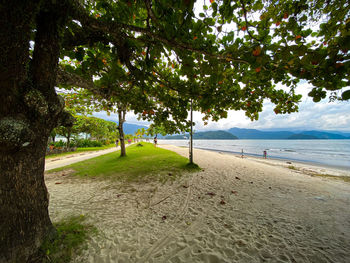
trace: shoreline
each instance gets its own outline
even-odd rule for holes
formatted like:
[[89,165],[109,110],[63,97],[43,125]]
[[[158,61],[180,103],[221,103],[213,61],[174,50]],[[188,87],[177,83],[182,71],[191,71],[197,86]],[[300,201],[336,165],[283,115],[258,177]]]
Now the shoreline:
[[[262,162],[269,164],[272,162],[279,162],[282,166],[287,164],[290,165],[294,164],[305,165],[313,167],[313,168],[330,170],[334,171],[338,173],[344,173],[344,171],[346,175],[350,177],[350,167],[338,166],[334,165],[330,165],[317,162],[309,161],[303,161],[296,159],[291,158],[275,157],[270,157],[264,158],[254,154],[244,153],[244,157],[242,158],[251,158],[254,160]],[[208,148],[194,147],[194,149],[197,149],[211,151],[221,153],[223,153],[236,156],[236,157],[241,158],[241,154],[238,152],[229,151],[212,149]],[[189,147],[185,147],[183,148],[187,148]],[[162,144],[165,145],[167,144]]]
[[[299,159],[282,157],[274,156],[270,157],[269,155],[269,151],[267,151],[267,160],[270,160],[283,163],[284,162],[291,162],[296,164],[298,163],[302,165],[305,165],[314,167],[318,169],[325,169],[332,170],[336,171],[336,174],[341,174],[345,173],[349,175],[346,176],[350,176],[350,164],[349,166],[337,165],[328,164],[311,160],[303,160]],[[222,152],[226,154],[236,155],[237,157],[241,157],[241,152],[237,151],[225,150],[215,149],[204,147],[193,146],[194,149],[206,150],[216,152]],[[258,160],[265,160],[262,156],[262,154],[248,153],[244,152],[244,157],[254,158]],[[159,143],[159,145],[169,145],[186,148],[188,149],[190,147],[187,145],[178,145],[169,143],[166,139],[162,140],[163,143]],[[255,141],[257,140],[252,140]]]
[[[322,143],[318,140],[193,140],[194,148],[227,152],[240,155],[243,148],[245,155],[256,157],[263,157],[263,152],[267,150],[267,157],[279,160],[282,160],[305,163],[309,163],[313,165],[342,170],[350,170],[350,139],[348,140],[322,140]],[[188,140],[159,140],[159,144],[168,144],[188,147]]]

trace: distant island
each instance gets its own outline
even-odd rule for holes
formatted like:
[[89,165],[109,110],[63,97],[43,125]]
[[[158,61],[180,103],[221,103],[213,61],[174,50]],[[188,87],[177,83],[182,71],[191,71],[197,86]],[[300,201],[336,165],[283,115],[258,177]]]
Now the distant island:
[[[234,135],[226,131],[219,130],[217,131],[197,132],[193,134],[193,139],[204,139],[208,140],[223,139],[238,139],[237,136]],[[165,139],[187,139],[189,138],[189,134],[184,134],[186,135],[178,135],[170,136],[166,136]]]

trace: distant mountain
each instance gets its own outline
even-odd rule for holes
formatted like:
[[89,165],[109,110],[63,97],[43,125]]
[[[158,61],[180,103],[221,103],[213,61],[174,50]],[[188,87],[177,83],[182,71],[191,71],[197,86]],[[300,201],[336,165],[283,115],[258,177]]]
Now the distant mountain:
[[317,132],[321,132],[328,133],[341,135],[345,137],[349,137],[350,139],[350,133],[348,132],[342,132],[330,130],[320,130]]
[[[330,131],[319,131],[315,130],[305,131],[284,131],[280,130],[276,131],[268,131],[252,129],[236,128],[235,127],[225,131],[220,130],[216,131],[210,131],[196,132],[194,135],[194,139],[350,139],[350,133],[346,132]],[[133,124],[125,122],[124,125],[124,130],[125,134],[133,134],[139,129],[143,128],[148,129],[148,127],[143,125]],[[166,136],[167,137],[158,134],[158,139],[184,139],[184,135]],[[119,122],[112,120],[108,120],[117,123]],[[188,133],[186,136],[188,139]]]
[[303,131],[302,134],[307,135],[315,136],[320,139],[349,139],[348,137],[338,134],[326,132],[324,132],[312,130],[313,131]]
[[287,139],[293,140],[308,139],[310,140],[315,139],[321,139],[317,137],[316,136],[304,134],[300,133],[301,134],[294,134],[288,137]]
[[300,131],[296,132],[288,131],[264,131],[253,129],[232,128],[227,131],[236,136],[240,139],[350,139],[347,133],[337,132],[315,131],[317,130],[307,131]]
[[[237,137],[226,131],[219,130],[217,131],[198,132],[197,132],[193,134],[193,139],[220,139],[238,139]],[[189,134],[185,134],[187,135],[182,135],[168,136],[164,139],[182,139],[189,138]]]
[[262,131],[254,129],[253,129],[232,128],[227,131],[236,136],[240,139],[286,139],[290,136],[294,135],[295,133],[288,131]]
[[[139,129],[145,128],[143,129],[147,130],[148,128],[149,127],[135,124],[133,124],[125,122],[123,126],[124,130],[124,133],[127,134],[133,134]],[[114,122],[118,124],[118,122],[114,120],[108,120]]]

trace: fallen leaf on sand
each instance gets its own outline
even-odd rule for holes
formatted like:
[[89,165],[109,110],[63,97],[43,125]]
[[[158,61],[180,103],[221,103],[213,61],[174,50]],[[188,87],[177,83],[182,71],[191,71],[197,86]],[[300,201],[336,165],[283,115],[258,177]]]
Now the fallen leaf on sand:
[[54,184],[63,184],[61,182],[57,182]]
[[162,220],[166,220],[167,218],[168,217],[164,215],[162,218]]
[[233,191],[232,189],[231,193],[237,195],[237,191]]
[[190,186],[183,185],[182,187],[184,188],[188,188]]
[[240,178],[236,176],[235,179],[240,180]]
[[120,194],[115,195],[118,197],[119,197],[122,195]]
[[222,205],[226,204],[227,203],[223,200],[221,200],[220,203]]
[[209,192],[205,195],[213,196],[217,195],[216,194],[212,192]]

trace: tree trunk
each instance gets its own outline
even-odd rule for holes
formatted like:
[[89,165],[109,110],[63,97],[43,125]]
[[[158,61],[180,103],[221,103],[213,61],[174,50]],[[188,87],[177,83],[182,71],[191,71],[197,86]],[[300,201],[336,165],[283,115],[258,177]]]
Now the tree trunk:
[[[52,6],[52,1],[22,0],[12,0],[0,4],[0,48],[1,52],[0,63],[0,134],[0,262],[18,263],[34,261],[32,257],[45,239],[55,232],[49,217],[48,208],[49,199],[47,189],[44,182],[44,168],[47,143],[51,130],[62,120],[68,116],[63,113],[64,104],[57,95],[54,88],[59,54],[59,33],[64,27],[64,19],[66,10],[57,2],[57,6]],[[35,32],[35,43],[34,52],[30,56],[29,47],[31,36]]]
[[1,219],[0,226],[0,262],[27,262],[27,260],[37,249],[45,238],[52,233],[54,233],[54,229],[51,223],[48,212],[48,193],[44,181],[44,175],[45,155],[47,140],[40,132],[34,139],[32,143],[25,149],[8,152],[1,151],[0,156],[0,169],[1,173],[0,182],[0,215]]
[[192,104],[192,100],[191,98],[191,102],[190,117],[191,124],[190,137],[189,154],[189,163],[192,164],[193,164],[193,111]]
[[124,110],[118,109],[118,117],[119,121],[118,126],[119,136],[120,142],[121,152],[120,156],[122,157],[126,156],[125,141],[124,136],[123,125],[125,121],[126,110]]
[[66,147],[69,148],[70,147],[70,143],[71,133],[69,129],[67,136],[67,143]]

